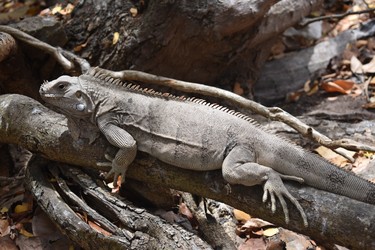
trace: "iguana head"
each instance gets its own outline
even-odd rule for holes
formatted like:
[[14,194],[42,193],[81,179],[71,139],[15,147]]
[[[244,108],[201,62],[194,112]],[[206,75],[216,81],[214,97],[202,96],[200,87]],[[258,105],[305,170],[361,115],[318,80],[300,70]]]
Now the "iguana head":
[[94,109],[94,105],[90,97],[83,88],[78,77],[72,77],[64,75],[60,77],[55,80],[43,83],[39,91],[42,99],[53,106],[60,111],[65,114],[80,118],[86,117],[91,115]]

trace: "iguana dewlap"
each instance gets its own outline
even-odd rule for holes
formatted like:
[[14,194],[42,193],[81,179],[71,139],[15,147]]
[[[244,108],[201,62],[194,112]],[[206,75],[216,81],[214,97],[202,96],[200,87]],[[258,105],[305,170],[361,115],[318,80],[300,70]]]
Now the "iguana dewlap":
[[270,196],[272,212],[276,209],[275,196],[280,200],[287,222],[289,218],[288,211],[284,197],[288,198],[299,210],[306,226],[307,218],[300,204],[288,191],[283,184],[282,179],[303,182],[311,186],[375,205],[375,184],[339,168],[320,157],[305,150],[263,129],[246,116],[218,105],[210,104],[200,99],[177,97],[149,90],[142,89],[135,85],[126,85],[103,74],[98,69],[93,69],[88,73],[78,77],[62,76],[55,80],[43,84],[40,89],[41,97],[58,111],[66,115],[70,124],[77,124],[70,127],[72,135],[76,137],[83,134],[85,129],[77,125],[83,120],[100,130],[111,144],[120,149],[111,163],[112,169],[110,173],[114,173],[116,178],[121,174],[124,181],[127,168],[135,158],[137,150],[143,151],[165,162],[177,167],[199,171],[222,169],[223,178],[231,184],[240,184],[248,186],[263,184],[264,189],[263,202]]

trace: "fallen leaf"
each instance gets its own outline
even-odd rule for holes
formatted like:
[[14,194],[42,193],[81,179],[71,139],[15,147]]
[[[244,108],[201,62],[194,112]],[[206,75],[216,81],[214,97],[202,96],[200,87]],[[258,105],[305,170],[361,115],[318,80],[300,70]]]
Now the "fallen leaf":
[[109,232],[105,230],[94,222],[89,220],[88,223],[92,229],[93,228],[96,231],[106,236],[110,236],[113,235]]
[[60,14],[63,15],[67,15],[71,13],[74,9],[75,6],[70,3],[68,3],[68,5],[66,7],[59,11]]
[[[326,147],[322,146],[319,147],[314,150],[321,156],[327,160],[339,166],[342,166],[347,164],[348,160],[344,157],[338,154],[332,150]],[[344,152],[350,156],[353,157],[355,153],[354,151],[350,151],[342,148],[337,148],[336,150]]]
[[56,4],[51,11],[51,12],[54,16],[55,14],[60,12],[62,9],[62,5],[60,4]]
[[243,226],[237,227],[236,232],[236,234],[240,236],[243,235],[251,235],[262,236],[263,234],[263,230],[265,227],[274,226],[274,225],[270,223],[260,219],[256,218],[252,218],[248,220],[247,220]]
[[192,213],[188,207],[187,207],[185,203],[181,202],[179,205],[179,213],[185,216],[190,220],[194,217]]
[[303,91],[297,91],[289,93],[288,93],[286,97],[286,101],[289,102],[297,102],[303,94]]
[[77,45],[77,46],[72,49],[76,52],[82,51],[81,50],[87,46],[88,42],[87,40],[85,43]]
[[32,234],[23,228],[22,227],[19,231],[19,233],[29,238],[34,236],[32,235],[34,234]]
[[337,80],[333,81],[324,82],[321,84],[321,88],[325,90],[327,92],[331,93],[335,92],[336,93],[349,94],[354,85],[354,83],[353,81],[341,80]]
[[131,8],[129,9],[131,10],[129,10],[132,16],[133,17],[137,16],[138,12],[137,8],[133,8],[135,7]]
[[2,207],[0,211],[0,213],[6,213],[10,210],[6,207]]
[[114,45],[118,42],[119,38],[119,33],[117,32],[116,31],[113,35],[113,39],[112,44]]
[[364,151],[363,154],[364,157],[369,158],[373,157],[375,154],[374,152]]
[[375,102],[369,102],[371,103],[367,103],[363,105],[363,108],[368,109],[374,109],[375,107]]
[[279,229],[277,228],[269,228],[263,231],[263,235],[267,237],[270,237],[279,233]]
[[21,204],[16,206],[14,210],[15,213],[17,214],[27,212],[29,209],[29,205],[27,203],[23,203]]
[[358,58],[354,56],[352,56],[350,63],[350,67],[352,72],[356,74],[361,74],[365,73],[363,72],[363,68],[361,67],[363,67],[362,63],[358,60]]
[[234,209],[233,212],[234,216],[238,222],[244,223],[252,218],[251,217],[249,214],[248,214],[240,210],[236,209]]
[[241,83],[236,82],[234,85],[233,90],[233,92],[239,95],[243,95],[244,93],[244,91],[240,84]]
[[321,88],[327,92],[330,93],[335,93],[339,92],[337,93],[347,94],[347,92],[341,87],[333,82],[324,82],[321,84]]
[[0,237],[2,237],[9,234],[10,232],[10,227],[9,220],[7,219],[1,219],[0,222]]

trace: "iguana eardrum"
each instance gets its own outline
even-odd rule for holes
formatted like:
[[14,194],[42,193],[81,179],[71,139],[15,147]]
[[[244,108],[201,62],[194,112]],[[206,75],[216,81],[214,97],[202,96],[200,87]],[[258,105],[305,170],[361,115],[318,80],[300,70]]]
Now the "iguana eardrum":
[[40,95],[46,102],[54,106],[57,111],[66,115],[72,136],[77,137],[84,135],[85,128],[80,128],[80,121],[85,121],[91,126],[99,129],[111,144],[120,149],[110,163],[112,168],[109,174],[114,173],[116,179],[121,173],[123,181],[128,167],[134,159],[138,150],[148,153],[162,161],[177,167],[199,171],[222,169],[223,178],[230,184],[241,184],[247,186],[262,184],[264,189],[263,202],[271,197],[271,210],[276,211],[276,197],[280,200],[285,216],[285,221],[289,221],[288,209],[284,197],[288,198],[298,209],[307,227],[307,218],[299,203],[284,186],[282,179],[303,182],[310,186],[371,204],[375,204],[375,184],[337,167],[326,160],[295,145],[263,129],[247,116],[218,105],[208,103],[200,99],[178,97],[140,88],[138,85],[126,84],[102,74],[96,69],[91,69],[88,73],[78,77],[62,76],[55,80],[43,84],[40,89]]

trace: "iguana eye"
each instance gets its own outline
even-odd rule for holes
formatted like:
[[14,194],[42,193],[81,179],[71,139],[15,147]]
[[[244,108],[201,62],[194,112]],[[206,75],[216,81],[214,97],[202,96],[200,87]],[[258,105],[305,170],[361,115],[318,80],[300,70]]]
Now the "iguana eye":
[[77,91],[75,94],[77,98],[81,98],[82,94],[80,91]]
[[86,107],[84,104],[80,103],[79,103],[75,106],[76,108],[76,110],[80,111],[84,111]]
[[65,84],[61,83],[58,85],[59,90],[60,88],[62,91],[65,87]]

